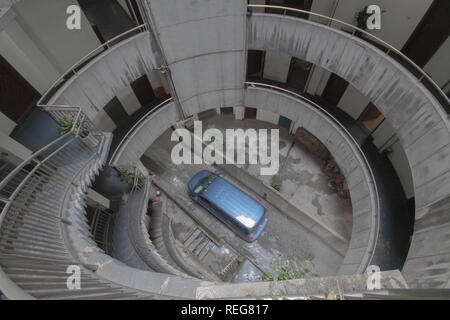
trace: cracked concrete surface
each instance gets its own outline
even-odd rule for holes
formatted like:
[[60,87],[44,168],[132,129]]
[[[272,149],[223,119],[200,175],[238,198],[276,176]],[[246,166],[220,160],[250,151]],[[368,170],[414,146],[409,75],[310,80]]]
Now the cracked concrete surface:
[[[276,251],[280,252],[284,257],[301,265],[307,260],[311,270],[310,277],[332,275],[336,274],[343,260],[342,256],[327,245],[319,238],[309,230],[273,207],[254,193],[236,182],[232,177],[224,176],[231,182],[259,201],[266,208],[269,219],[268,225],[257,241],[253,243],[248,243],[242,240],[219,221],[203,209],[195,205],[196,211],[207,224],[211,226],[224,241],[226,246],[242,255],[247,257],[252,266],[245,264],[235,277],[236,281],[243,281],[260,280],[262,273],[272,271],[270,264],[274,257]],[[283,184],[282,193],[292,199],[299,202],[303,207],[309,206],[309,210],[314,210],[315,214],[334,226],[339,226],[349,239],[351,231],[351,204],[337,197],[326,184],[326,178],[321,172],[320,162],[300,147],[294,145],[288,156],[287,152],[293,141],[285,130],[280,136],[282,162],[287,161],[280,173],[286,178]],[[186,184],[192,175],[202,169],[215,170],[212,166],[204,165],[174,165],[170,158],[171,147],[175,145],[170,139],[171,130],[168,130],[156,140],[154,144],[149,148],[142,159],[143,163],[155,174],[172,185],[177,194],[190,201],[186,190]],[[240,121],[223,117],[219,119],[211,119],[217,128],[232,128],[237,126],[243,128],[250,126],[256,128],[271,128],[278,127],[265,122],[248,120]],[[187,231],[188,226],[179,219],[174,219],[174,233],[180,232],[179,236]],[[186,215],[180,208],[173,215]],[[149,164],[146,157],[152,158]],[[204,122],[204,129],[209,126]],[[309,197],[305,195],[311,193]]]
[[[220,115],[210,118],[204,120],[204,129],[212,125],[223,132],[227,128],[243,128],[244,130],[248,128],[261,129],[280,129],[280,169],[278,173],[282,178],[281,194],[291,201],[297,208],[312,215],[346,239],[350,239],[352,228],[352,208],[350,199],[341,199],[336,193],[328,184],[328,177],[323,173],[321,160],[317,157],[309,152],[298,142],[291,147],[292,143],[296,142],[286,129],[273,124],[256,120],[235,120],[233,116]],[[248,171],[269,185],[272,177],[259,175],[261,165],[246,165]]]

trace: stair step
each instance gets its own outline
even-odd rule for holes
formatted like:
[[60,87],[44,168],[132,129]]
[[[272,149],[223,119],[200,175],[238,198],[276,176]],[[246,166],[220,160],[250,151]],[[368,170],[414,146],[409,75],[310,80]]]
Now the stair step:
[[193,252],[195,254],[193,255],[199,256],[200,252],[206,247],[209,242],[209,239],[206,237],[204,237],[201,242],[197,245]]
[[193,253],[196,247],[205,239],[205,235],[201,232],[197,236],[194,241],[192,241],[190,245],[188,247],[188,252],[189,250],[192,254]]
[[212,241],[209,241],[209,242],[205,247],[200,253],[198,256],[198,258],[202,261],[208,253],[215,245]]
[[185,248],[186,247],[189,247],[192,242],[196,239],[201,232],[202,231],[198,228],[197,227],[194,231],[187,239],[184,243]]

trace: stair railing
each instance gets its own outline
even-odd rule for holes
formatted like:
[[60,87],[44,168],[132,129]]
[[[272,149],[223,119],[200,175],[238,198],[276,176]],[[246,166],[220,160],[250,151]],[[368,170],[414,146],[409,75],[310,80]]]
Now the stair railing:
[[[61,228],[56,228],[50,232],[53,236],[49,237],[49,230],[43,230],[39,221],[47,221],[51,224],[58,223],[71,225],[71,222],[61,217],[61,203],[57,212],[55,209],[61,201],[60,193],[51,191],[65,187],[65,181],[73,179],[57,165],[64,159],[75,159],[80,148],[89,151],[90,156],[82,159],[83,163],[78,163],[82,167],[91,162],[94,157],[99,157],[107,136],[95,129],[95,127],[79,108],[69,107],[44,107],[50,115],[56,121],[64,119],[73,121],[72,127],[56,139],[33,154],[23,161],[0,182],[0,202],[3,207],[0,212],[0,242],[0,254],[9,261],[14,258],[24,259],[23,266],[32,263],[32,259],[42,258],[35,255],[28,256],[12,254],[15,249],[17,240],[15,235],[17,222],[26,217],[35,223],[27,223],[26,227],[31,233],[17,243],[19,247],[33,245],[32,237],[37,237],[40,244],[50,247],[55,245],[56,237],[61,237]],[[27,297],[25,293],[20,293],[7,276],[0,265],[0,287],[5,286],[13,290],[8,292],[8,297]],[[73,150],[72,146],[76,144],[78,150]],[[48,258],[44,253],[42,261]],[[72,167],[72,171],[78,166]],[[89,129],[89,134],[85,131]]]

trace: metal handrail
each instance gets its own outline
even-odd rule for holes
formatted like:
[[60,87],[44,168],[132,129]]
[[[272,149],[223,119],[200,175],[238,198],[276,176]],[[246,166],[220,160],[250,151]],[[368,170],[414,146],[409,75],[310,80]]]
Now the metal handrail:
[[[351,144],[356,150],[359,155],[364,162],[365,166],[369,175],[369,183],[373,186],[374,190],[375,201],[376,211],[376,225],[375,236],[374,240],[373,247],[369,249],[370,255],[369,262],[373,259],[374,251],[374,247],[378,240],[378,236],[380,228],[380,203],[378,190],[375,179],[374,175],[370,167],[370,165],[364,153],[354,138],[348,130],[343,126],[339,120],[338,120],[327,111],[317,104],[316,103],[301,95],[283,88],[268,84],[262,83],[245,81],[245,85],[248,86],[261,87],[276,91],[279,91],[285,93],[303,101],[312,106],[331,120],[347,135],[350,140]],[[364,268],[365,268],[369,265],[367,264]]]
[[72,76],[77,75],[80,69],[85,66],[85,64],[101,54],[110,48],[114,42],[125,37],[126,38],[133,36],[135,31],[139,31],[139,33],[145,32],[147,28],[145,24],[142,24],[116,36],[112,38],[106,42],[97,47],[84,56],[74,64],[73,64],[71,68],[58,78],[42,96],[38,101],[36,105],[39,107],[44,107],[54,93],[54,91],[59,89],[64,84],[72,78]]
[[[23,179],[9,196],[8,199],[0,198],[0,201],[6,204],[0,212],[0,227],[5,215],[3,212],[7,212],[11,204],[19,192],[25,184],[45,162],[75,140],[75,137],[79,136],[82,128],[92,131],[93,140],[94,138],[97,143],[96,145],[98,150],[93,150],[94,154],[98,154],[103,147],[106,139],[106,136],[96,128],[90,120],[85,116],[80,107],[46,106],[43,109],[56,121],[57,121],[68,115],[73,118],[73,123],[71,129],[67,132],[32,154],[9,173],[0,183],[0,190],[3,190],[7,185],[7,184],[15,178],[19,172],[23,171],[25,166],[35,162],[35,166],[27,173]],[[69,136],[73,136],[69,140],[52,152],[42,160],[38,158],[52,147],[63,141]]]
[[115,149],[110,159],[109,164],[110,166],[114,164],[115,159],[125,143],[129,138],[135,134],[136,130],[136,128],[142,124],[145,121],[155,112],[165,105],[174,100],[172,97],[170,97],[153,108],[140,118],[125,135],[122,139],[119,144]]
[[[336,29],[341,30],[331,25],[332,21],[352,29],[352,34],[354,35],[358,32],[374,40],[380,45],[380,44],[386,49],[385,54],[389,55],[390,52],[393,52],[416,71],[421,75],[418,76],[410,71],[410,73],[421,83],[425,78],[431,86],[436,90],[439,95],[439,99],[432,91],[428,90],[437,100],[442,106],[447,113],[450,113],[450,100],[442,90],[428,74],[414,62],[403,53],[385,41],[376,36],[375,36],[368,32],[353,25],[331,17],[305,10],[275,5],[265,5],[249,4],[248,8],[265,8],[282,10],[284,16],[288,11],[302,13],[324,19],[328,22],[327,26]],[[446,102],[446,104],[442,104],[442,100]],[[362,37],[359,39],[367,40]],[[374,46],[369,41],[368,43]],[[381,48],[375,47],[379,50]]]
[[[132,206],[137,204],[129,199],[138,192],[142,192],[142,197],[137,205],[138,209],[137,209],[139,221],[131,223],[130,218],[127,217],[126,222],[126,226],[130,241],[136,252],[143,262],[152,268],[163,268],[165,272],[186,278],[192,278],[192,277],[182,272],[171,265],[157,250],[149,236],[147,231],[141,229],[143,226],[142,220],[148,208],[148,203],[150,198],[150,194],[152,181],[152,177],[136,166],[136,174],[132,189],[129,194],[127,204],[126,203],[127,216],[130,211]],[[142,185],[140,182],[142,179]]]

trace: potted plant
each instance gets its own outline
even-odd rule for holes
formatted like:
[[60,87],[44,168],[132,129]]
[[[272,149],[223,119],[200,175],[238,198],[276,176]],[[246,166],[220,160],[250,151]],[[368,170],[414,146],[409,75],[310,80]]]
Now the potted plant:
[[77,124],[74,124],[75,120],[73,116],[64,116],[63,118],[56,121],[59,126],[59,130],[62,136],[73,130],[76,131],[78,130],[78,134],[87,145],[94,148],[98,145],[98,140],[90,134],[90,132],[87,127],[85,123],[79,120]]
[[137,182],[137,186],[140,188],[143,184],[142,176],[139,173],[134,166],[128,165],[121,167],[119,170],[121,180],[126,184],[127,184],[132,187],[134,186],[134,183],[136,179],[136,174],[138,174]]

